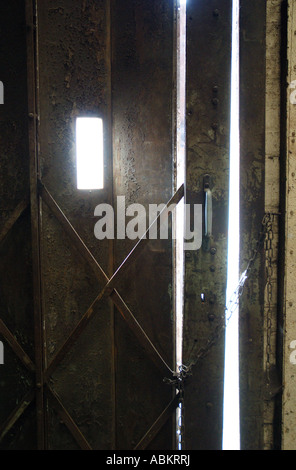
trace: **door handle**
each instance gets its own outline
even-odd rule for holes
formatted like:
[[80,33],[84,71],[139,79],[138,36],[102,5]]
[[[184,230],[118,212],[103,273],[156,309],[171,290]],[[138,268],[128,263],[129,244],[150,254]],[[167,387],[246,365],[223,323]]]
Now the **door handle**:
[[204,208],[204,212],[205,228],[204,235],[207,239],[211,238],[212,234],[212,220],[213,216],[212,207],[212,192],[210,186],[210,176],[205,174],[204,179],[204,195],[205,199]]

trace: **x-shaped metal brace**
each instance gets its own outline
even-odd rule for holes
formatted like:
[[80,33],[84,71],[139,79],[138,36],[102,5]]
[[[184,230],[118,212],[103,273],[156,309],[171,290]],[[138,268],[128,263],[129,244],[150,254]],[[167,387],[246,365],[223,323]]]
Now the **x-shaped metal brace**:
[[[160,217],[168,216],[170,207],[178,204],[184,195],[184,184],[180,187],[132,250],[110,279],[96,260],[57,203],[42,182],[38,179],[38,192],[42,199],[52,211],[80,253],[90,265],[99,281],[105,283],[103,288],[86,311],[43,373],[43,384],[38,383],[38,387],[45,386],[48,393],[64,422],[82,449],[91,450],[91,447],[63,405],[58,396],[48,383],[50,377],[58,365],[83,331],[93,316],[95,311],[94,306],[104,297],[110,297],[132,331],[148,354],[164,375],[169,373],[172,377],[175,373],[169,366],[155,347],[116,289],[116,285],[124,273],[139,255],[149,241],[148,231],[157,223],[157,233],[159,233],[159,223]],[[179,401],[178,393],[168,405],[134,449],[145,449],[148,444],[158,432],[178,405]],[[35,365],[0,318],[0,332],[22,362],[31,372],[35,372]],[[0,441],[33,400],[35,395],[33,391],[29,391],[4,423],[0,427]],[[17,207],[0,234],[0,243],[2,242],[16,221],[28,206],[29,200],[24,200]]]

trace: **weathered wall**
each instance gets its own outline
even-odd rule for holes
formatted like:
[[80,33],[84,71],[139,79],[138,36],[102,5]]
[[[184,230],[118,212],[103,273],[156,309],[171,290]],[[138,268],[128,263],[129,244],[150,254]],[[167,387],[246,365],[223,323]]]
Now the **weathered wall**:
[[296,337],[295,320],[295,236],[296,232],[295,217],[295,176],[296,172],[295,163],[296,104],[294,90],[295,86],[296,72],[295,64],[296,50],[296,38],[295,34],[296,28],[296,5],[294,1],[288,1],[288,17],[287,34],[288,48],[287,61],[286,92],[285,96],[287,111],[286,116],[286,151],[285,174],[286,179],[285,194],[285,227],[286,241],[284,259],[285,263],[284,280],[283,323],[284,340],[283,345],[283,382],[284,388],[283,392],[282,415],[282,450],[295,450],[295,402],[296,398],[295,393],[295,342]]
[[267,1],[266,8],[266,95],[265,104],[266,108],[265,127],[265,212],[274,214],[273,219],[273,227],[271,245],[271,277],[269,287],[265,289],[264,327],[264,347],[263,368],[270,381],[270,385],[266,390],[264,398],[264,449],[271,450],[280,447],[278,423],[276,416],[278,403],[281,393],[280,385],[281,381],[281,370],[278,355],[282,354],[277,348],[277,338],[280,342],[281,331],[279,327],[279,307],[277,299],[278,293],[278,267],[278,229],[280,208],[280,193],[281,117],[281,74],[282,70],[281,55],[281,49],[283,45],[282,30],[285,20],[282,10],[283,4],[282,0]]
[[[241,167],[240,226],[240,272],[244,271],[256,245],[264,213],[265,130],[265,36],[266,2],[260,0],[250,6],[250,2],[241,0],[240,5],[240,144],[241,150],[240,161]],[[263,363],[263,316],[264,294],[264,253],[260,252],[244,290],[244,294],[240,302],[240,317],[239,324],[240,346],[240,407],[241,429],[241,448],[250,450],[262,448],[263,442],[262,426],[263,416],[263,390],[264,384]]]

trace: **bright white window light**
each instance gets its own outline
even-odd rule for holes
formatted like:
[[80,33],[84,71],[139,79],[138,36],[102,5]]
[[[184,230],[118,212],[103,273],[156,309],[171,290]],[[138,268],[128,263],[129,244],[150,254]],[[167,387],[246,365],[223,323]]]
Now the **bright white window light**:
[[[177,108],[176,120],[177,122],[177,133],[176,138],[177,142],[176,155],[176,185],[177,189],[183,184],[185,184],[185,146],[186,124],[185,114],[186,102],[186,0],[180,0],[178,5],[177,26]],[[184,295],[183,297],[184,283],[184,225],[185,221],[184,216],[184,197],[176,207],[175,224],[175,235],[176,239],[175,252],[175,305],[176,341],[176,363],[177,373],[182,363],[183,313]],[[177,423],[176,429],[177,435],[177,449],[182,451],[182,437],[180,431],[183,425],[181,414],[181,403],[176,413]]]
[[[177,24],[178,37],[177,50],[177,128],[176,171],[176,185],[177,189],[185,183],[185,147],[186,121],[185,117],[186,97],[186,87],[185,83],[186,79],[186,0],[180,0],[180,5]],[[184,255],[184,198],[182,198],[176,209],[176,322],[177,326],[176,345],[176,363],[178,367],[182,364],[182,341],[183,301]]]
[[78,117],[76,120],[76,153],[77,175],[77,189],[82,190],[102,189],[104,186],[104,151],[103,128],[103,122],[101,118],[93,117]]
[[[231,121],[230,144],[229,216],[228,241],[228,265],[227,282],[226,305],[228,305],[231,297],[239,282],[239,190],[240,170],[239,165],[240,157],[239,134],[239,0],[233,0],[232,41],[232,67],[231,90]],[[236,309],[232,314],[226,329],[225,342],[225,361],[224,384],[223,431],[223,442],[222,446],[223,450],[240,450],[240,420],[239,397],[239,321],[239,309],[238,305]],[[226,312],[227,317],[230,312]]]

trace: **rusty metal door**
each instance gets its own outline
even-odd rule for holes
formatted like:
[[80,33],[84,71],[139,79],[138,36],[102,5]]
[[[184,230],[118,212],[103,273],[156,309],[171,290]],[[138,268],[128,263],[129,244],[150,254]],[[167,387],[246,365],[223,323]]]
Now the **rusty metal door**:
[[[22,419],[27,408],[35,403],[37,418],[36,440],[28,445],[42,449],[145,449],[174,449],[174,410],[177,404],[172,388],[163,382],[164,377],[171,374],[174,368],[174,325],[172,299],[172,240],[142,242],[132,250],[135,242],[127,240],[96,240],[94,233],[94,208],[101,203],[114,204],[118,195],[125,195],[128,204],[136,202],[144,205],[167,202],[173,195],[173,165],[174,3],[169,1],[157,2],[127,1],[61,1],[57,7],[50,1],[26,1],[28,108],[24,112],[29,121],[27,180],[30,184],[31,230],[33,275],[29,286],[35,290],[30,311],[34,311],[34,354],[26,354],[3,323],[1,332],[30,371],[35,373],[25,394],[19,391],[16,401],[17,405],[2,426],[2,437],[7,439],[14,424]],[[101,191],[78,191],[76,187],[74,118],[81,115],[99,116],[104,120],[105,184]],[[23,200],[8,221],[11,226],[27,206]],[[13,378],[22,383],[22,379],[14,367]],[[23,22],[25,18],[25,3],[21,1]],[[9,227],[4,227],[3,238]]]
[[223,332],[226,289],[229,163],[231,49],[232,4],[231,0],[201,2],[188,2],[187,9],[187,131],[186,204],[205,204],[205,185],[209,185],[212,195],[212,236],[208,238],[204,237],[202,248],[195,252],[187,252],[185,259],[185,286],[183,360],[185,365],[193,364],[192,373],[185,387],[185,444],[187,449],[221,449],[222,442],[223,393],[224,371],[224,336]]
[[[247,1],[242,0],[240,7],[240,23],[241,27],[240,56],[241,63],[240,70],[241,79],[240,96],[240,107],[241,123],[240,128],[241,150],[241,199],[240,203],[241,221],[241,239],[240,262],[242,272],[245,268],[247,260],[254,249],[254,241],[258,236],[265,208],[265,190],[264,186],[265,176],[265,98],[266,86],[265,82],[266,70],[265,58],[266,50],[265,42],[266,26],[266,1],[259,1],[250,9]],[[264,357],[264,308],[265,272],[264,259],[265,255],[263,251],[256,261],[254,272],[241,302],[240,313],[240,379],[241,443],[242,449],[263,449],[263,427],[264,387],[265,379],[263,371]],[[258,63],[254,68],[254,56]]]
[[[173,0],[111,0],[62,0],[56,5],[50,0],[13,1],[7,14],[12,22],[13,7],[19,7],[20,18],[15,18],[16,29],[25,23],[18,47],[23,48],[26,35],[27,53],[21,49],[19,69],[23,67],[23,58],[27,56],[28,110],[25,102],[20,109],[20,123],[5,121],[8,142],[16,129],[20,129],[19,140],[25,141],[23,121],[30,124],[25,163],[20,155],[18,163],[24,187],[15,196],[2,233],[3,240],[14,222],[21,223],[26,215],[22,232],[27,244],[23,264],[26,273],[17,275],[26,283],[26,315],[18,318],[29,318],[29,324],[18,326],[1,323],[1,333],[29,372],[21,372],[19,366],[6,367],[6,387],[15,382],[19,384],[6,409],[1,409],[3,448],[76,449],[175,449],[175,410],[179,401],[174,389],[162,381],[174,372],[173,249],[172,240],[142,240],[137,244],[129,239],[97,241],[94,235],[94,208],[102,202],[116,207],[117,196],[125,195],[127,204],[139,203],[148,209],[149,204],[177,203],[183,195],[184,187],[174,193],[175,8]],[[186,203],[204,203],[204,174],[210,174],[213,193],[214,232],[211,244],[186,256],[184,336],[184,364],[188,362],[214,331],[225,303],[227,198],[230,95],[231,0],[201,2],[191,1],[187,10],[187,172]],[[221,447],[224,343],[221,337],[210,355],[194,368],[194,373],[186,385],[185,443],[188,449]],[[97,116],[103,118],[105,131],[105,186],[101,191],[78,191],[76,185],[75,154],[75,118],[82,115]],[[37,411],[37,427],[31,417]],[[0,315],[8,306],[5,301]],[[1,275],[5,278],[5,263]]]
[[[128,204],[135,202],[143,204],[168,200],[172,195],[172,150],[173,36],[173,2],[116,2],[64,2],[57,8],[51,8],[51,2],[38,2],[38,29],[39,105],[40,121],[38,128],[42,210],[41,232],[43,288],[46,356],[45,373],[46,389],[58,408],[63,421],[80,447],[100,449],[126,449],[147,447],[171,449],[173,436],[171,415],[160,423],[158,419],[172,400],[172,390],[162,382],[164,372],[169,373],[173,366],[173,328],[170,290],[172,273],[170,244],[152,248],[150,244],[136,261],[140,245],[131,252],[134,242],[106,240],[98,243],[93,237],[94,207],[101,202],[108,202],[116,207],[117,195],[124,195]],[[105,189],[99,192],[79,193],[74,186],[74,175],[72,154],[73,140],[72,121],[78,115],[93,115],[98,113],[105,123]],[[71,446],[68,433],[62,433],[50,407],[46,425],[48,447],[58,448]],[[98,279],[89,274],[89,266],[83,266],[73,250],[74,244],[85,253]],[[144,436],[156,421],[156,429]],[[149,356],[160,366],[160,373]]]
[[[1,5],[0,59],[1,77],[4,87],[4,103],[0,107],[0,132],[1,162],[0,183],[1,189],[0,254],[1,258],[0,273],[0,290],[1,294],[0,309],[0,333],[4,348],[4,364],[0,366],[1,395],[0,418],[0,429],[1,449],[34,449],[36,437],[36,413],[33,405],[34,391],[34,335],[32,259],[29,200],[30,188],[27,131],[27,108],[26,53],[25,4],[19,0],[15,0]],[[13,47],[13,54],[9,52]]]

